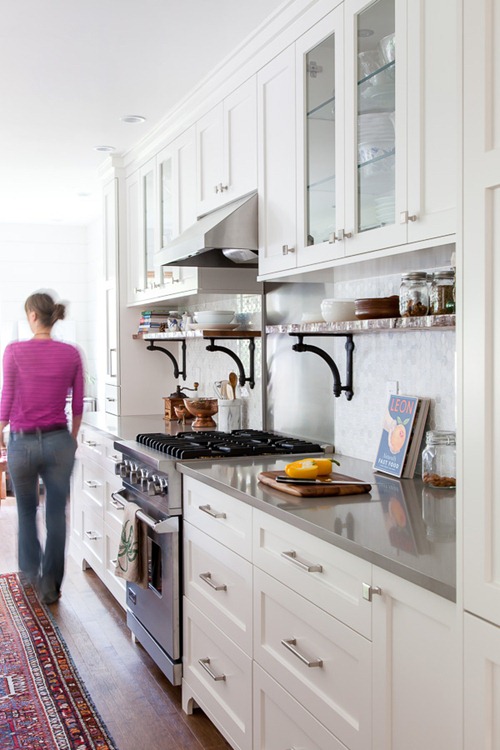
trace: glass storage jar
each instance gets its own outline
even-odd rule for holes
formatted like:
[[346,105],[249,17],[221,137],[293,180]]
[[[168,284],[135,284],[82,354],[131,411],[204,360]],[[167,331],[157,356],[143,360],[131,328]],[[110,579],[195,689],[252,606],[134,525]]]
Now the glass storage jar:
[[429,311],[429,293],[426,272],[409,272],[402,275],[400,290],[400,313],[401,317],[407,317],[427,315]]
[[456,488],[456,436],[454,431],[442,430],[431,430],[426,433],[426,445],[422,454],[422,473],[424,483],[432,487],[441,488]]
[[455,313],[455,274],[453,270],[437,271],[433,275],[430,291],[430,313],[434,315],[451,314]]

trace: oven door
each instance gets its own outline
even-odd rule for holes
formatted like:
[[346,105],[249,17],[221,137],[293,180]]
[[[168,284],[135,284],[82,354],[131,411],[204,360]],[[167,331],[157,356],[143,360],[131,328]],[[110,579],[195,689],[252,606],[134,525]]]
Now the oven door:
[[144,531],[147,536],[148,576],[148,588],[143,588],[135,583],[127,582],[127,625],[135,636],[173,684],[180,684],[181,675],[180,586],[180,518],[176,516],[168,516],[160,510],[154,500],[126,488],[113,495],[114,499],[123,504],[134,502],[142,509],[137,512],[137,517],[144,526]]

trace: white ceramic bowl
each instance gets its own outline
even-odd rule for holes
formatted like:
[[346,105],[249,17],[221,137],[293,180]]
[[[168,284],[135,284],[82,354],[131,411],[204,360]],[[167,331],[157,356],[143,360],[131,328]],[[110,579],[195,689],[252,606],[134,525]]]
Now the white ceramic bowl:
[[352,320],[356,320],[355,309],[355,304],[354,300],[330,299],[326,299],[321,302],[321,312],[325,322],[336,322]]
[[194,313],[194,317],[197,324],[209,326],[226,325],[231,323],[234,317],[234,311],[216,311],[199,311]]

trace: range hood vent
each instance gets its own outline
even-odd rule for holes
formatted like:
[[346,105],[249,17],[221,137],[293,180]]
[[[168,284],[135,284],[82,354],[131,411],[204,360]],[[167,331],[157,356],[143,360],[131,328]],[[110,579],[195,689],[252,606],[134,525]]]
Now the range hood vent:
[[258,233],[258,204],[257,193],[253,192],[218,209],[199,217],[196,223],[158,253],[156,259],[157,265],[225,267],[243,266],[248,267],[257,267]]

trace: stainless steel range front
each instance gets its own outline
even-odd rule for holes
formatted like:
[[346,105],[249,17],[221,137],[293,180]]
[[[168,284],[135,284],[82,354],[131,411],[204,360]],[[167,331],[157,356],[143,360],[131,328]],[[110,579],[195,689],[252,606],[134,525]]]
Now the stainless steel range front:
[[178,433],[174,436],[161,433],[138,434],[135,441],[116,441],[113,446],[124,455],[119,470],[123,483],[123,489],[113,495],[115,501],[125,506],[130,501],[140,507],[135,516],[146,527],[148,546],[148,584],[146,589],[127,581],[127,624],[134,636],[143,646],[174,686],[180,684],[182,676],[182,615],[181,611],[182,591],[182,475],[176,470],[176,462],[206,458],[222,459],[237,456],[322,453],[321,446],[307,441],[267,432],[251,430],[238,430],[228,434],[216,431]]

